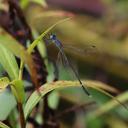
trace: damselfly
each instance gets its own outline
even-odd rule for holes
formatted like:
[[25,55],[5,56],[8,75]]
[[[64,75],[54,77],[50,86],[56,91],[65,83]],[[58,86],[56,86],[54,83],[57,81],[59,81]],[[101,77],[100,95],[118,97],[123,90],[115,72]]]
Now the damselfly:
[[69,62],[67,57],[64,51],[64,48],[62,44],[55,34],[51,34],[49,38],[50,41],[55,44],[55,45],[59,50],[59,54],[61,54],[63,62],[64,62],[64,64],[70,67],[74,73],[79,82],[83,89],[85,93],[89,96],[91,96],[91,95],[88,90],[86,87],[85,89],[85,87],[80,79],[79,75],[78,74],[70,62]]

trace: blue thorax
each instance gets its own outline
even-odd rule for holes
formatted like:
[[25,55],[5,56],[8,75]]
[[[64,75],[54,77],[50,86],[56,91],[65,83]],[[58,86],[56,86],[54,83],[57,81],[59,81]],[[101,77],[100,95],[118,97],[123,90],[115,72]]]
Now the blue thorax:
[[63,47],[62,44],[57,38],[55,34],[51,34],[50,36],[50,40],[53,41],[58,48],[62,48]]

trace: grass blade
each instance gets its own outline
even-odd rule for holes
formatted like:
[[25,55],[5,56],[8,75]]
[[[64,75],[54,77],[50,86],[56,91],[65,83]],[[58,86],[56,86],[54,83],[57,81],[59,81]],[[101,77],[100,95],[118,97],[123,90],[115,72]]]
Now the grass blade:
[[0,121],[0,128],[11,128],[5,124],[4,123]]
[[128,106],[127,106],[124,104],[123,103],[127,101],[128,101],[128,91],[116,97],[114,97],[108,93],[98,88],[96,89],[99,90],[107,95],[112,98],[112,100],[106,103],[94,112],[93,115],[94,116],[96,117],[101,115],[120,105],[125,108],[125,109],[128,114]]
[[18,77],[19,69],[14,55],[7,49],[1,44],[0,45],[0,62],[5,70],[8,74],[11,79],[14,80],[12,79],[17,79]]
[[[25,106],[25,107],[24,111],[25,115],[26,120],[28,116],[37,103],[41,100],[41,98],[45,96],[45,94],[46,94],[51,91],[55,89],[61,88],[72,87],[79,87],[81,86],[77,80],[77,82],[75,81],[55,81],[57,82],[47,83],[41,86],[39,90],[40,90],[40,94],[39,96],[37,91],[34,91],[30,97],[29,98]],[[104,86],[105,84],[100,83],[102,82],[90,81],[83,81],[84,85],[86,82],[86,86],[94,89],[97,90],[97,88],[102,88],[100,89],[109,90],[106,86]],[[97,87],[96,89],[95,86]]]
[[49,32],[56,26],[62,23],[71,19],[72,18],[68,18],[61,20],[54,24],[43,32],[37,39],[32,42],[28,49],[28,51],[30,54],[37,45],[40,41],[40,39],[41,41],[43,37],[47,34],[49,33],[47,32]]
[[0,44],[2,45],[6,48],[16,56],[18,57],[28,65],[30,74],[32,79],[32,80],[36,86],[37,88],[38,84],[37,77],[36,78],[37,74],[36,71],[32,57],[22,45],[16,40],[12,37],[6,32],[2,29],[0,29]]

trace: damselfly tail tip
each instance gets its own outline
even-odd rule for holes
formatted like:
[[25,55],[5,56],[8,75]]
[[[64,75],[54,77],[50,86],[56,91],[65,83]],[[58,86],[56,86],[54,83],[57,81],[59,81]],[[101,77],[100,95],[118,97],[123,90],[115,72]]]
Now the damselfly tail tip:
[[92,96],[89,92],[84,86],[83,84],[82,87],[85,93],[90,97],[92,97]]

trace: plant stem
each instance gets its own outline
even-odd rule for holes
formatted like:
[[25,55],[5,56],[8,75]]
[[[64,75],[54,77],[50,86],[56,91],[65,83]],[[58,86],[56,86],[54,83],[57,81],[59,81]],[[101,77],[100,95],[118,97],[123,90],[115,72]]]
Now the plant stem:
[[24,115],[23,108],[21,103],[18,103],[18,108],[20,116],[20,120],[21,128],[25,128],[26,124]]
[[21,81],[23,72],[24,63],[21,59],[20,65],[19,78]]

